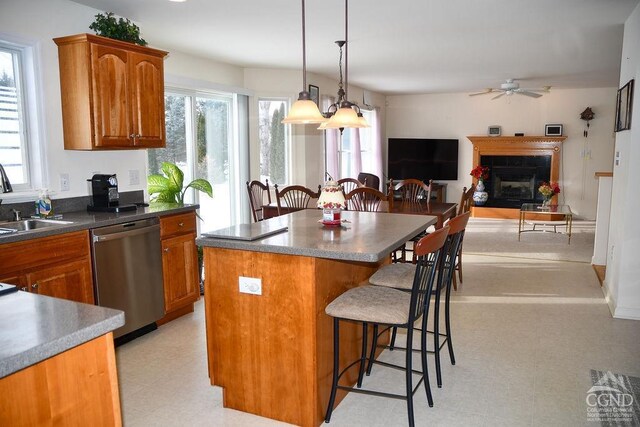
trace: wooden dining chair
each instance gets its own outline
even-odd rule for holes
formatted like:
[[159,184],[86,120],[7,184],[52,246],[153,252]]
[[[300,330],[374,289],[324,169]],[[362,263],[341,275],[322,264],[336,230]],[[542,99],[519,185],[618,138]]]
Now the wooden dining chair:
[[383,193],[373,188],[365,187],[359,187],[348,193],[345,198],[346,200],[348,210],[370,212],[383,212],[388,210],[387,196]]
[[318,184],[318,191],[316,192],[304,186],[298,185],[287,186],[280,191],[277,184],[273,187],[275,188],[276,198],[278,209],[278,215],[283,215],[283,208],[288,208],[294,210],[300,210],[308,208],[312,200],[320,198],[321,186]]
[[255,222],[262,221],[264,218],[263,209],[265,198],[265,192],[267,197],[267,204],[271,204],[271,197],[268,179],[266,179],[266,184],[256,180],[250,182],[246,182],[247,189],[253,218]]
[[359,181],[365,186],[373,188],[377,190],[380,190],[380,178],[377,176],[373,174],[364,172],[362,172],[358,174],[358,181]]
[[[422,180],[416,179],[406,179],[395,182],[390,179],[388,195],[390,199],[395,199],[397,193],[399,196],[399,200],[392,200],[392,204],[397,202],[409,209],[422,210],[423,203],[430,203],[431,198],[432,180],[429,181],[429,184],[425,184]],[[406,262],[407,253],[412,253],[412,262],[416,263],[416,257],[413,250],[414,244],[427,234],[426,230],[406,242],[400,249],[401,255],[399,259],[394,256],[394,261]]]
[[419,205],[422,203],[429,203],[431,199],[432,180],[429,181],[429,184],[425,184],[422,180],[416,179],[406,179],[395,182],[391,179],[390,184],[390,194],[399,194],[400,199],[400,203],[413,205],[414,204]]
[[468,191],[466,187],[463,188],[462,194],[460,202],[458,206],[458,210],[457,215],[468,212],[470,211],[471,205],[473,198],[473,194],[475,191],[475,184],[472,184]]
[[344,178],[337,181],[338,185],[341,185],[345,196],[350,192],[355,189],[363,186],[365,185],[356,179],[352,178]]
[[[456,255],[453,276],[453,289],[457,291],[458,287],[458,281],[462,284],[462,251],[464,234],[462,234],[460,240],[457,256]],[[457,215],[461,215],[470,211],[471,206],[473,198],[473,194],[476,188],[473,183],[468,190],[465,186],[463,189]],[[458,279],[456,278],[456,270],[458,275]]]

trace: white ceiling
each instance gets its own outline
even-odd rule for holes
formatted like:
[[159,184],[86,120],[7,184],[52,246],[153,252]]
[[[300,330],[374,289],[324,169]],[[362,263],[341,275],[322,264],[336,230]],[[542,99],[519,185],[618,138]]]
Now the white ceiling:
[[[618,81],[624,22],[639,2],[634,0],[350,0],[349,5],[349,83],[385,94],[468,92],[499,86],[506,78],[521,79],[522,87],[576,88],[618,86]],[[140,26],[143,37],[153,46],[177,50],[245,67],[301,68],[301,0],[193,0],[177,3],[166,0],[77,0],[76,2],[129,18]],[[307,0],[307,65],[309,71],[337,79],[338,49],[333,42],[344,38],[344,0]]]

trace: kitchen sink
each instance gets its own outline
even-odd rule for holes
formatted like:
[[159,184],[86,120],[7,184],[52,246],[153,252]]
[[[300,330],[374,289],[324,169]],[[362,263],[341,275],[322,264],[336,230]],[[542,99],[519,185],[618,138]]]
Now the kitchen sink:
[[73,224],[69,221],[56,220],[42,219],[25,219],[18,221],[12,222],[0,223],[0,234],[10,233],[15,232],[36,230],[46,228],[56,227],[64,225]]

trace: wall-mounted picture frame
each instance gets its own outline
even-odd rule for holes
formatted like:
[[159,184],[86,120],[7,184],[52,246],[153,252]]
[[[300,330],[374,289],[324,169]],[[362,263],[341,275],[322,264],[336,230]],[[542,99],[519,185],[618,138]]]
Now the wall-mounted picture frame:
[[489,126],[488,128],[487,135],[490,136],[501,136],[501,126],[493,125],[495,126]]
[[628,83],[618,90],[616,108],[616,113],[615,132],[631,129],[631,123],[633,99],[634,79],[631,79]]
[[563,125],[561,124],[546,124],[545,127],[545,136],[558,136],[558,137],[563,135]]
[[311,100],[318,106],[319,106],[319,87],[314,85],[309,85],[309,92]]

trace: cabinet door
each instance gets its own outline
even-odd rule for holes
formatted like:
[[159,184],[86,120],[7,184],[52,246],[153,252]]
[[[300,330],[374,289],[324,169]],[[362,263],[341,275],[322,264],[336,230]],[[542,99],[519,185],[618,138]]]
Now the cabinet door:
[[133,128],[131,124],[132,116],[129,102],[128,55],[127,51],[107,46],[91,44],[92,67],[93,107],[95,146],[105,148],[128,147],[133,145],[133,140],[131,136]]
[[133,52],[129,53],[131,97],[133,132],[135,134],[134,145],[147,148],[165,146],[165,121],[164,98],[163,59],[148,55]]
[[163,240],[162,243],[165,308],[167,313],[191,303],[195,302],[199,296],[198,268],[197,253],[195,242],[195,233],[186,234]]
[[27,280],[26,276],[24,275],[11,275],[13,276],[1,277],[0,278],[0,283],[10,284],[13,285],[17,286],[20,290],[24,291],[28,291]]
[[43,268],[27,274],[27,284],[31,292],[35,292],[39,294],[81,302],[89,304],[94,304],[94,299],[92,282],[91,263],[89,258],[84,258],[77,261],[62,263],[52,267]]

